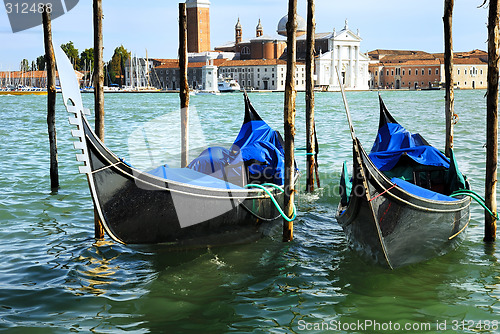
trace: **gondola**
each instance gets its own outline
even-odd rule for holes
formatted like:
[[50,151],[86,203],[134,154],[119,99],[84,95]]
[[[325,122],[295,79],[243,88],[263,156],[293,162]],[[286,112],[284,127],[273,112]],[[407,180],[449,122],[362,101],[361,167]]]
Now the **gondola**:
[[[64,102],[67,110],[70,114],[70,122],[78,128],[71,133],[79,139],[73,145],[82,153],[77,154],[77,159],[85,164],[79,167],[81,172],[87,175],[91,195],[98,215],[107,234],[116,242],[127,244],[146,244],[161,243],[183,248],[249,242],[273,232],[276,224],[282,221],[279,205],[283,205],[284,196],[281,188],[283,169],[282,161],[283,149],[281,136],[262,120],[251,104],[248,96],[244,93],[245,109],[245,118],[241,129],[231,148],[213,147],[205,150],[185,168],[168,168],[165,164],[149,171],[139,170],[109,150],[96,136],[85,117],[89,110],[84,109],[72,66],[63,51],[57,48],[55,52]],[[257,152],[257,157],[251,155]]]
[[363,148],[359,140],[354,134],[347,104],[344,96],[353,142],[353,163],[352,178],[349,177],[346,163],[344,163],[340,183],[340,201],[337,211],[336,218],[346,234],[349,245],[369,260],[392,269],[424,261],[444,254],[458,246],[463,239],[470,217],[469,209],[471,198],[461,195],[451,198],[452,192],[470,188],[468,182],[460,172],[453,154],[449,159],[427,142],[421,135],[410,133],[392,117],[379,94],[380,112],[379,128],[376,139],[369,155]]

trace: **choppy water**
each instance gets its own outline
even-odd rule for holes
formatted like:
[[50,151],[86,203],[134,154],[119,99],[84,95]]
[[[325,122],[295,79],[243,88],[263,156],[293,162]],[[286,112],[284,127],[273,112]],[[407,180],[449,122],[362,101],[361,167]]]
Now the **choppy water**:
[[[322,188],[313,195],[300,194],[298,200],[299,213],[295,225],[295,241],[283,244],[279,236],[244,245],[179,252],[168,251],[160,246],[125,246],[108,241],[96,244],[93,238],[93,210],[85,176],[78,174],[66,113],[58,99],[57,124],[61,189],[55,193],[50,192],[45,96],[0,96],[0,157],[0,328],[21,333],[111,332],[218,333],[291,333],[298,332],[365,333],[444,333],[499,332],[500,310],[500,279],[499,252],[496,246],[483,244],[483,211],[474,204],[467,238],[459,249],[437,259],[392,271],[365,263],[347,247],[343,233],[333,216],[339,197],[335,193],[342,162],[351,159],[351,143],[339,93],[316,93],[316,115],[320,146],[320,169]],[[127,145],[130,133],[147,122],[177,110],[179,96],[172,94],[106,95],[106,143],[119,155],[133,160]],[[468,177],[474,190],[483,193],[485,161],[485,91],[457,91],[455,109],[461,118],[455,129],[455,148],[461,169]],[[444,91],[416,92],[383,92],[384,101],[397,120],[410,130],[421,132],[435,147],[444,148]],[[191,97],[191,105],[196,108],[208,142],[233,140],[242,121],[243,100],[240,94]],[[378,123],[377,92],[353,92],[347,94],[357,134],[366,147],[370,148]],[[282,128],[283,94],[255,94],[249,95],[260,115],[277,129]],[[297,103],[297,146],[304,146],[304,95],[299,93]],[[85,106],[92,107],[92,95],[84,95]],[[165,123],[164,132],[176,133]],[[298,166],[305,167],[303,156]]]

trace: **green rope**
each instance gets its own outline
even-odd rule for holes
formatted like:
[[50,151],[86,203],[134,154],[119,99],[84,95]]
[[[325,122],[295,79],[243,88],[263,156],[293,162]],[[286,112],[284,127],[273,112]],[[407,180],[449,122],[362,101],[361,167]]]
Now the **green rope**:
[[450,196],[450,197],[454,197],[462,195],[471,197],[473,199],[485,209],[495,220],[499,220],[500,218],[499,213],[496,213],[496,215],[486,206],[485,202],[486,202],[484,198],[475,192],[471,190],[463,189],[459,189],[461,190],[454,191]]
[[258,188],[265,191],[266,193],[271,199],[273,203],[281,215],[286,221],[291,222],[296,218],[296,208],[294,203],[293,205],[293,211],[292,218],[288,218],[279,205],[272,194],[263,186],[270,186],[281,191],[282,192],[284,192],[283,188],[282,188],[277,185],[269,183],[265,183],[261,185],[259,184],[248,184],[244,187],[253,187]]
[[[315,152],[308,152],[306,153],[295,153],[296,156],[310,156],[318,154]],[[308,148],[300,147],[299,148],[295,148],[295,151],[306,151],[307,149]]]
[[314,152],[310,153],[295,153],[295,156],[307,156],[316,155],[316,153]]

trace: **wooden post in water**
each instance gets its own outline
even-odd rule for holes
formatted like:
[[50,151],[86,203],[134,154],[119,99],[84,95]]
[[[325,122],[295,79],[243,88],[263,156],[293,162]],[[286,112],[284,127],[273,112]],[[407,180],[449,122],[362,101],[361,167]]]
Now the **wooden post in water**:
[[[499,83],[499,30],[500,0],[489,0],[488,30],[488,69],[487,78],[488,82],[487,97],[487,114],[486,137],[486,166],[485,189],[485,199],[486,205],[495,215],[497,214],[496,189],[497,182],[498,132],[498,105]],[[492,216],[485,211],[485,229],[484,242],[493,242],[496,238],[496,218]]]
[[453,60],[452,24],[452,17],[454,4],[454,0],[445,0],[443,21],[444,23],[444,44],[445,49],[444,58],[445,84],[445,116],[446,128],[445,151],[445,155],[450,158],[453,147],[454,103]]
[[[94,39],[94,60],[95,64],[94,75],[94,87],[95,131],[100,140],[104,142],[104,93],[103,88],[104,84],[103,57],[103,46],[102,23],[103,16],[102,7],[102,0],[93,0],[93,17]],[[94,208],[95,238],[99,240],[104,238],[104,230],[98,214],[96,208]]]
[[306,159],[307,165],[306,192],[313,192],[314,188],[314,172],[317,167],[316,164],[316,155],[313,155],[317,149],[315,143],[314,108],[315,108],[314,83],[314,54],[315,32],[315,0],[308,0],[307,23],[307,34],[306,67],[306,150],[307,154]]
[[188,63],[187,52],[187,25],[186,4],[183,2],[179,4],[179,52],[180,86],[179,90],[181,107],[181,167],[186,167],[188,163],[189,135],[188,129],[189,119],[189,88],[187,74]]
[[53,191],[59,189],[58,162],[56,128],[55,123],[56,90],[55,83],[56,72],[55,69],[55,59],[52,41],[50,13],[47,11],[47,7],[45,4],[42,18],[44,35],[45,57],[46,61],[47,83],[47,120],[49,140],[50,150],[50,172],[51,188]]
[[[294,171],[295,167],[294,160],[295,113],[295,103],[296,99],[295,80],[296,52],[296,37],[297,23],[296,14],[297,0],[289,0],[289,6],[287,28],[287,68],[285,88],[284,113],[285,154],[285,177],[284,210],[285,214],[291,218],[293,214],[294,192]],[[283,241],[289,241],[293,240],[293,222],[283,220]]]

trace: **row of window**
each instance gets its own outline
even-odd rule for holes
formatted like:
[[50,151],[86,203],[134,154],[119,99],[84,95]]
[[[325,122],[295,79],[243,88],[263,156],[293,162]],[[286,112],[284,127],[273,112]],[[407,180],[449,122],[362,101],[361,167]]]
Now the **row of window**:
[[[396,72],[393,68],[393,70],[386,70],[386,74],[387,76],[392,75],[392,76],[397,75],[401,75],[401,68],[396,68]],[[477,67],[473,67],[469,70],[469,74],[473,76],[477,75],[478,73],[483,74],[483,70],[481,69],[478,71]],[[421,75],[425,75],[425,69],[421,69],[421,73],[419,70],[420,69],[415,69],[415,75],[419,75],[419,72]],[[428,68],[428,75],[432,75],[432,69]],[[439,69],[435,68],[435,74],[439,76]],[[412,75],[412,69],[408,69],[408,75]],[[468,71],[467,69],[464,69],[464,75],[467,75]],[[402,74],[404,77],[405,73],[405,69],[402,69]],[[460,69],[457,69],[457,75],[460,75]],[[378,71],[375,71],[375,76],[378,76]],[[384,75],[383,69],[380,73],[382,75]]]
[[[222,73],[231,72],[239,72],[237,73],[244,72],[255,72],[255,68],[235,68],[231,67],[225,68],[223,67],[219,69]],[[264,68],[264,72],[268,72],[268,67]],[[271,67],[271,71],[274,72],[276,68],[272,67]],[[260,68],[257,68],[257,72],[260,72]]]
[[[221,73],[243,73],[254,72],[261,73],[260,68],[235,68],[231,67],[225,68],[223,67],[219,69]],[[177,70],[172,69],[170,70],[159,70],[159,74],[163,75],[164,73],[168,75]],[[305,69],[302,67],[296,67],[296,72],[303,72],[305,73]],[[265,67],[263,72],[268,72],[269,67]],[[271,67],[270,70],[271,72],[275,72],[275,67]],[[280,67],[279,70],[284,73],[284,67]],[[189,70],[190,72],[193,70]],[[304,76],[305,74],[303,74],[303,78]],[[282,76],[283,78],[283,73]]]
[[[470,71],[469,72],[471,76],[474,76],[478,74],[478,71],[476,67],[471,67]],[[468,72],[467,69],[464,69],[464,75],[467,75]],[[483,70],[481,69],[480,68],[479,72],[482,76],[483,73]],[[457,74],[460,75],[460,69],[457,69]]]
[[[412,88],[412,82],[408,82],[408,86]],[[464,82],[463,86],[461,87],[465,87],[467,86],[467,82]],[[471,84],[474,88],[475,85],[475,83],[473,80]],[[480,86],[482,87],[483,85],[483,81],[480,81]],[[405,86],[405,82],[402,82],[401,85],[404,86]],[[421,84],[423,86],[426,84],[422,81]],[[414,82],[413,84],[414,84],[418,85],[419,83],[418,82]],[[460,82],[456,82],[457,85],[460,86]],[[373,81],[371,81],[372,86],[374,85]],[[430,83],[429,84],[430,86]]]
[[[396,72],[396,75],[401,75],[401,68],[396,68],[396,71],[394,69],[392,70],[386,70],[386,74],[387,76],[391,75],[394,76]],[[415,69],[415,75],[419,75],[419,73],[421,73],[421,75],[425,75],[425,69],[421,69],[421,72],[418,70],[420,69]],[[429,68],[428,71],[428,75],[432,75],[432,69]],[[412,75],[412,69],[408,69],[408,75]],[[435,74],[438,75],[439,75],[439,69],[435,69]],[[405,73],[405,69],[402,69],[402,75],[404,76],[406,72]],[[375,71],[375,75],[377,76],[378,75],[378,71]],[[382,75],[385,73],[382,71],[379,73]]]

